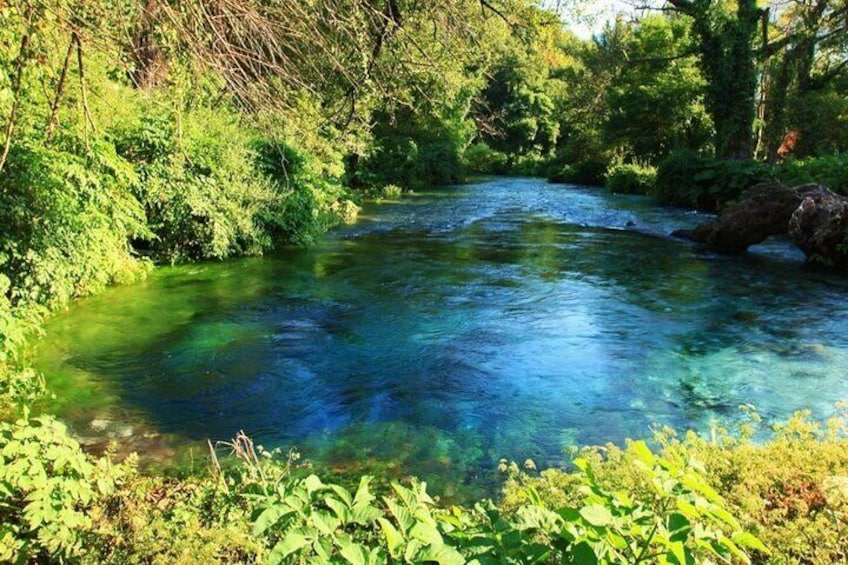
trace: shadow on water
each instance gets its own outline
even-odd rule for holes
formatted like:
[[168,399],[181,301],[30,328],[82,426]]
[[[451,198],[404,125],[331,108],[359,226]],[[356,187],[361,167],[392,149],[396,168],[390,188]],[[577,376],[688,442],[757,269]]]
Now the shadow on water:
[[522,179],[504,179],[418,195],[364,211],[369,220],[336,232],[314,248],[285,250],[269,258],[161,269],[140,285],[114,289],[80,303],[51,322],[37,358],[57,396],[55,406],[82,436],[96,442],[111,437],[161,458],[175,457],[204,438],[227,439],[242,428],[266,446],[297,446],[317,464],[343,473],[419,474],[453,497],[491,493],[498,459],[534,459],[539,466],[560,465],[566,447],[646,435],[651,423],[705,429],[713,419],[733,421],[739,404],[756,404],[767,417],[779,418],[805,406],[824,416],[833,402],[848,397],[845,282],[827,276],[801,273],[797,256],[778,242],[745,257],[721,257],[699,252],[663,234],[701,219],[683,211],[653,207],[646,200]]

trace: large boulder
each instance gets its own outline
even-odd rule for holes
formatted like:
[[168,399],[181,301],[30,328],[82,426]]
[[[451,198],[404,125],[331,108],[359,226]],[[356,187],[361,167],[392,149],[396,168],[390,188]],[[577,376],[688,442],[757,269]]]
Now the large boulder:
[[803,199],[796,191],[776,182],[758,184],[749,191],[747,198],[724,209],[715,221],[703,223],[691,231],[676,231],[673,235],[688,238],[705,245],[711,249],[725,253],[737,253],[745,251],[749,246],[760,243],[770,236],[787,233],[787,226],[792,215]]
[[805,254],[809,263],[823,265],[848,271],[848,198],[833,192],[821,185],[811,184],[790,188],[776,182],[759,184],[750,190],[748,197],[727,208],[713,221],[704,223],[691,230],[678,230],[671,235],[687,238],[702,244],[713,250],[726,253],[739,253],[773,235],[788,234],[792,240]]
[[791,215],[788,225],[788,232],[792,240],[805,254],[809,263],[816,263],[842,270],[848,269],[848,198],[833,192],[821,185],[809,185],[797,189],[802,200]]

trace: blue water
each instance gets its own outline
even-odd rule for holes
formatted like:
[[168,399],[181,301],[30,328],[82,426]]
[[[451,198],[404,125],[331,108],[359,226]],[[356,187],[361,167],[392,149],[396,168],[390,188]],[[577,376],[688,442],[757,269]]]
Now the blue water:
[[503,458],[535,461],[538,466],[561,465],[566,447],[648,436],[652,423],[706,431],[713,421],[731,425],[743,416],[738,406],[753,403],[768,422],[783,419],[802,407],[826,418],[836,401],[848,398],[848,282],[838,277],[803,271],[803,257],[787,244],[776,240],[735,258],[708,253],[666,236],[675,228],[692,227],[704,217],[677,209],[660,208],[641,197],[611,195],[599,189],[547,184],[537,179],[498,179],[432,191],[367,207],[359,224],[335,231],[312,249],[288,249],[270,257],[160,269],[146,281],[82,301],[50,323],[37,361],[57,395],[55,407],[84,439],[113,437],[145,452],[175,455],[207,438],[226,440],[242,429],[266,446],[298,447],[304,456],[331,470],[357,472],[373,468],[422,475],[449,492],[458,483],[474,485]]

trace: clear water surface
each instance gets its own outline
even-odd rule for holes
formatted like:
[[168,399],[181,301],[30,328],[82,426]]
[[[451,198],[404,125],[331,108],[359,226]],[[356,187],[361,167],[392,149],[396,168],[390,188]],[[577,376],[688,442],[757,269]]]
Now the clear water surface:
[[319,466],[352,473],[381,469],[381,473],[422,475],[448,496],[463,488],[486,490],[499,459],[534,460],[538,466],[560,465],[567,447],[647,436],[652,423],[704,430],[714,421],[730,422],[740,417],[739,404],[754,404],[766,419],[781,419],[804,407],[825,418],[837,400],[848,398],[848,282],[838,277],[802,271],[800,253],[778,240],[739,257],[717,256],[665,236],[675,228],[693,226],[704,218],[686,211],[657,207],[644,198],[611,195],[599,189],[547,184],[537,179],[493,179],[469,185],[425,191],[397,202],[369,205],[358,224],[333,232],[314,248],[287,250],[269,257],[159,269],[143,283],[117,288],[78,303],[51,322],[36,359],[56,397],[54,407],[88,444],[115,438],[148,456],[167,459],[199,449],[205,439],[228,439],[241,429],[266,446],[295,447]]

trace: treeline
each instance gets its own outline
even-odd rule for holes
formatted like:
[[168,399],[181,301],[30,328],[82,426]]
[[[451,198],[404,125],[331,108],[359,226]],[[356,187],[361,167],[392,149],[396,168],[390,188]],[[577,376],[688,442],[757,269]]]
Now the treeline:
[[113,281],[135,276],[146,259],[171,262],[260,253],[283,243],[308,243],[329,226],[352,216],[363,193],[461,181],[468,173],[536,174],[561,181],[608,185],[614,191],[649,193],[668,203],[715,210],[761,179],[776,177],[792,182],[819,180],[840,191],[848,187],[843,151],[848,145],[848,65],[845,0],[814,0],[763,7],[752,1],[680,0],[611,22],[592,39],[580,39],[565,29],[558,15],[528,0],[411,2],[362,0],[297,2],[222,0],[216,2],[28,0],[0,4],[0,114],[3,134],[0,161],[0,258],[11,303],[61,304]]

